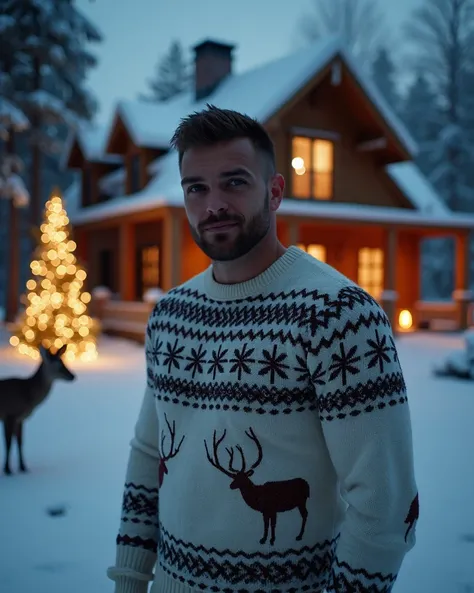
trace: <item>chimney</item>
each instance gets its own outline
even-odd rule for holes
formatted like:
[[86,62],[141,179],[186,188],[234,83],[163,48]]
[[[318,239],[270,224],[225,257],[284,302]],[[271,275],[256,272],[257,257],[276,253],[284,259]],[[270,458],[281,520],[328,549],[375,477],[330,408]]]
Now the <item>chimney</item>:
[[206,40],[194,46],[195,58],[195,96],[196,100],[200,100],[210,95],[222,81],[226,77],[231,74],[232,62],[232,52],[235,46],[228,44],[210,40]]

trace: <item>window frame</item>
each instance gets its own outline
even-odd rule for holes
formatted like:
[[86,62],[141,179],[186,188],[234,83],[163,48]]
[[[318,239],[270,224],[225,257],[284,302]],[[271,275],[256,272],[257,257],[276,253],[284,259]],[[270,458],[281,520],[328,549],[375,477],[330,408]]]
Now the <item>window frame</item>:
[[[334,200],[335,194],[336,147],[336,143],[340,138],[340,134],[330,131],[295,127],[291,128],[290,145],[290,157],[291,191],[291,197],[296,200],[306,200],[314,202],[328,202]],[[315,146],[318,141],[329,142],[332,146],[332,170],[330,171],[331,179],[331,192],[329,197],[317,197],[314,192],[315,184],[315,173],[317,178],[318,172],[314,171],[313,167]],[[310,151],[310,155],[311,168],[307,172],[309,175],[309,195],[305,196],[297,196],[295,193],[295,185],[294,180],[296,173],[291,161],[297,156],[293,152],[293,145],[295,138],[300,138],[309,140],[311,144]]]

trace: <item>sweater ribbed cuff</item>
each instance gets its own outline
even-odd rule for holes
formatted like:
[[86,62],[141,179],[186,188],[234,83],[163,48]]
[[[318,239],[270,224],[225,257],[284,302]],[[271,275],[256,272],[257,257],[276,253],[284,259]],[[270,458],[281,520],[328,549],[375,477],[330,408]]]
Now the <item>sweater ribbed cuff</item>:
[[154,579],[153,568],[156,562],[156,554],[147,550],[125,546],[117,546],[116,559],[116,565],[107,569],[107,575],[111,580],[115,581],[115,593],[146,593],[148,589],[148,583]]
[[114,593],[148,593],[148,581],[140,581],[129,577],[123,576],[119,576],[114,579],[115,581],[115,586]]

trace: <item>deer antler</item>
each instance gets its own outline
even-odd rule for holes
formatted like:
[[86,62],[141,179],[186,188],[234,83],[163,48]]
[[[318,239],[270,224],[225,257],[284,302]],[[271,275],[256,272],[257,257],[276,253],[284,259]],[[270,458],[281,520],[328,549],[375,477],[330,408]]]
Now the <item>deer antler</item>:
[[204,440],[205,447],[208,460],[214,467],[229,477],[234,478],[238,472],[232,469],[233,451],[228,450],[230,457],[229,470],[226,470],[220,463],[218,457],[218,448],[224,439],[226,435],[226,429],[221,438],[217,439],[217,433],[218,432],[214,431],[213,438],[213,457],[211,457],[206,440]]
[[252,428],[248,428],[250,429],[244,433],[256,444],[258,452],[258,456],[256,461],[246,473],[248,474],[257,468],[260,464],[263,458],[263,452],[262,447],[259,441]]
[[165,413],[165,419],[167,424],[171,439],[170,447],[168,455],[164,455],[164,444],[166,437],[165,433],[166,432],[162,431],[161,445],[161,458],[164,462],[176,456],[184,440],[185,436],[184,435],[176,448],[175,449],[176,426],[174,420],[172,428]]
[[229,448],[226,448],[227,451],[229,455],[229,470],[230,470],[236,474],[243,472],[245,473],[246,465],[246,463],[243,451],[240,445],[235,446],[239,452],[241,456],[242,464],[242,466],[240,470],[235,469],[233,466],[234,451],[233,447]]

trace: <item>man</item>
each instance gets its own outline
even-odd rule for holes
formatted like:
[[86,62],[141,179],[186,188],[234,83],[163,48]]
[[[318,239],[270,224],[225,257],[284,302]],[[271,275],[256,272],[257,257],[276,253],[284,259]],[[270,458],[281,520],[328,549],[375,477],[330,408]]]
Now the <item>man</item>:
[[186,211],[194,240],[213,262],[207,270],[161,298],[150,318],[147,330],[147,388],[131,445],[115,566],[107,572],[116,583],[116,593],[143,593],[152,579],[152,593],[238,593],[303,592],[374,593],[391,591],[405,554],[414,546],[419,499],[414,476],[411,427],[405,385],[389,323],[379,305],[363,290],[335,270],[291,245],[287,250],[277,239],[276,214],[284,194],[284,178],[276,172],[273,144],[261,124],[243,114],[210,106],[182,120],[171,142],[178,151]]

